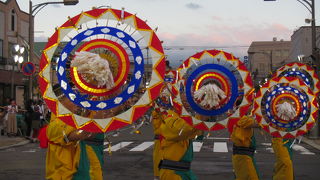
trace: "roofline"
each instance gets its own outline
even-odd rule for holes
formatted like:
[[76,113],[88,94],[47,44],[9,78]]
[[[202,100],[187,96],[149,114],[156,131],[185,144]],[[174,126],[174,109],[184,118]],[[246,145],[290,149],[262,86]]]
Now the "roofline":
[[[19,11],[29,16],[29,13],[26,12],[22,10],[21,9],[19,5],[16,0],[14,0],[18,7]],[[9,4],[9,2],[13,1],[11,0],[6,0],[6,2],[4,2],[0,1],[1,4],[6,4],[4,5]]]

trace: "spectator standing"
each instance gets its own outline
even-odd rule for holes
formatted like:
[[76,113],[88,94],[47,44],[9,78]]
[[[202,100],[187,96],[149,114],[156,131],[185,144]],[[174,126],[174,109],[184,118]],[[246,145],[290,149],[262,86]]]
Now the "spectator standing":
[[16,102],[15,100],[11,100],[11,104],[7,106],[7,114],[8,112],[7,119],[7,132],[9,137],[13,135],[16,135],[17,133],[17,124],[16,115],[18,111],[18,105],[17,107]]

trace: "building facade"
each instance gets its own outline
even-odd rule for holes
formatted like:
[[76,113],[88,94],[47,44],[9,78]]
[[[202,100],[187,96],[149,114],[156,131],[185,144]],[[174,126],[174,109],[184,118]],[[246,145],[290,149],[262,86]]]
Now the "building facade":
[[270,76],[272,72],[281,66],[291,61],[289,58],[290,51],[291,47],[291,41],[285,41],[281,40],[279,41],[275,38],[274,37],[273,41],[256,41],[252,42],[248,50],[248,54],[249,66],[250,71],[254,77],[254,84],[257,85],[259,84],[259,81],[263,81],[266,77]]
[[17,0],[8,0],[4,2],[0,0],[0,105],[6,105],[5,99],[9,98],[13,98],[17,100],[18,105],[23,106],[26,95],[28,83],[28,77],[23,75],[21,71],[21,67],[23,63],[20,64],[14,63],[14,56],[13,47],[17,44],[24,47],[26,49],[22,55],[25,63],[28,59],[29,19],[29,14],[22,11],[16,1]]
[[[311,63],[311,59],[309,58],[312,53],[312,38],[311,33],[312,35],[312,30],[310,26],[302,26],[292,34],[291,38],[292,44],[292,49],[290,52],[290,59],[296,60],[301,60],[305,62],[306,63]],[[316,29],[316,45],[318,48],[319,50],[320,44],[320,26],[317,26]]]

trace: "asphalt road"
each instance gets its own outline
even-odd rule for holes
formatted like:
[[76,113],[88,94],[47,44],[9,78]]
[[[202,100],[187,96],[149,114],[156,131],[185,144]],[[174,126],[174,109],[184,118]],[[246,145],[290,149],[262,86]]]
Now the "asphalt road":
[[[111,155],[108,152],[107,144],[105,151],[104,179],[113,180],[131,180],[129,179],[142,180],[153,179],[152,168],[152,138],[151,126],[144,126],[141,130],[142,134],[130,134],[128,130],[122,132],[116,137],[111,136],[112,148],[113,151]],[[199,180],[230,180],[234,179],[231,160],[232,152],[232,144],[228,138],[228,134],[224,131],[219,131],[202,142],[196,142],[195,147],[194,160],[191,166]],[[44,179],[45,171],[45,150],[38,148],[38,144],[33,143],[22,146],[8,149],[0,151],[0,180],[39,180]],[[320,151],[313,148],[305,144],[301,143],[294,146],[294,158],[295,180],[318,180],[320,176]],[[271,180],[273,165],[275,158],[271,146],[269,137],[256,131],[257,145],[257,153],[255,155],[259,172],[262,180]]]

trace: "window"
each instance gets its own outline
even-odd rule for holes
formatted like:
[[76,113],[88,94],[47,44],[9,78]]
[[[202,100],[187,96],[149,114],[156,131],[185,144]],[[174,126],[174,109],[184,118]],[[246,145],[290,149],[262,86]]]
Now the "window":
[[15,31],[15,30],[16,16],[15,11],[16,10],[12,9],[11,14],[11,31]]
[[259,63],[259,71],[262,72],[266,72],[265,64],[263,63]]
[[282,53],[282,57],[288,57],[289,55],[289,51],[287,50],[283,50]]

